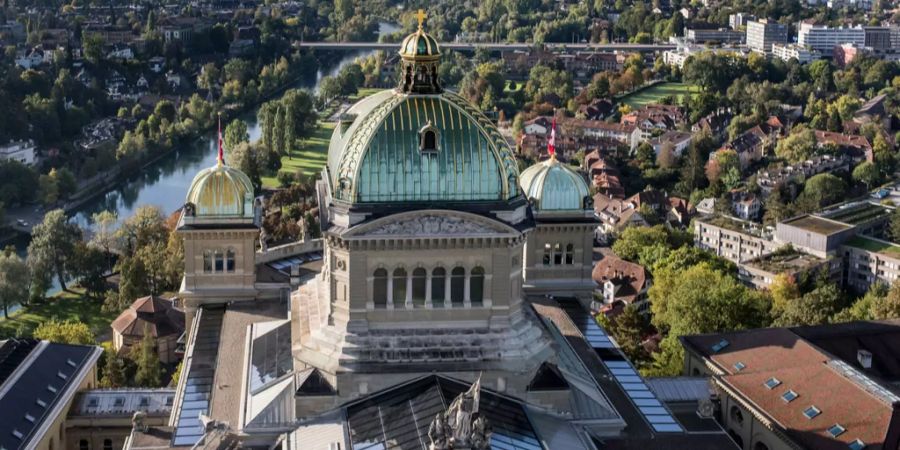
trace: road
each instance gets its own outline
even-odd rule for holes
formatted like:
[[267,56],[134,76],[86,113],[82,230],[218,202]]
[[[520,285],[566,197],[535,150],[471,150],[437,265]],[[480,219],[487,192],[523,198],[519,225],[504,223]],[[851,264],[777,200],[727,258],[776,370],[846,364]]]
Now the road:
[[[639,44],[623,43],[601,44],[577,43],[545,43],[544,48],[548,50],[603,51],[654,52],[677,49],[675,44]],[[398,47],[399,43],[361,42],[300,42],[296,44],[302,48],[330,50],[394,50]],[[440,44],[441,48],[449,50],[468,51],[473,51],[477,49],[485,49],[493,51],[522,51],[535,49],[535,45],[527,43],[466,43],[450,42]]]

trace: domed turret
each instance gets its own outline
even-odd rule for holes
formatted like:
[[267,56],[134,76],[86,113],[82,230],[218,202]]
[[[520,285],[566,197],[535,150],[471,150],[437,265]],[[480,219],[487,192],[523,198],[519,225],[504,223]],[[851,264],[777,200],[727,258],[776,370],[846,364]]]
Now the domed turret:
[[217,165],[200,171],[193,180],[189,189],[186,202],[192,206],[196,217],[224,218],[235,217],[253,217],[252,203],[253,197],[253,188],[249,177],[239,170],[229,167],[222,163],[218,163]]
[[400,84],[398,90],[404,93],[429,94],[437,94],[442,92],[438,77],[438,66],[441,54],[439,46],[436,39],[424,31],[423,25],[425,18],[423,10],[419,10],[418,15],[419,25],[417,31],[409,35],[404,39],[398,52],[401,58]]
[[536,212],[548,212],[581,211],[589,208],[590,191],[586,182],[580,174],[566,164],[562,164],[553,156],[545,161],[531,166],[523,171],[520,177],[521,186],[526,197],[532,201]]
[[254,213],[252,204],[254,191],[252,183],[248,176],[241,171],[227,166],[224,161],[222,132],[220,124],[219,129],[218,156],[216,165],[200,171],[194,178],[188,191],[185,207],[185,216],[190,217],[214,219],[245,218],[254,218]]

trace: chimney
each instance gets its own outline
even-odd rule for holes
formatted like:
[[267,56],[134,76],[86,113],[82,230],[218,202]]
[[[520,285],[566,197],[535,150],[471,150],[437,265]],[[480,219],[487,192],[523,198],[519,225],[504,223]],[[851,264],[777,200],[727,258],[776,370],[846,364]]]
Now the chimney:
[[865,369],[871,369],[872,365],[872,354],[869,350],[859,349],[857,353],[857,359],[861,366]]

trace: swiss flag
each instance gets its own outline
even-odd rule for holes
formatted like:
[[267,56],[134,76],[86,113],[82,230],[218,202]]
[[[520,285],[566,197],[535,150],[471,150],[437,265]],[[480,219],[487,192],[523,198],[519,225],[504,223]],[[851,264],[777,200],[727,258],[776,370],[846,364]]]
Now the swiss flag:
[[550,136],[548,142],[548,154],[553,157],[555,154],[556,127],[556,121],[555,116],[552,122]]

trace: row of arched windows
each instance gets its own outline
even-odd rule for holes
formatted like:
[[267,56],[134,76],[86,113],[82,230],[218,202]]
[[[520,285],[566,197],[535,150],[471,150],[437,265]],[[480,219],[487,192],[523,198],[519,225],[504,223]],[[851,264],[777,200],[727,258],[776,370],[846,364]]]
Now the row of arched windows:
[[235,251],[230,248],[224,250],[220,249],[212,250],[205,250],[203,256],[204,260],[203,265],[203,269],[204,273],[230,273],[235,271]]
[[421,267],[413,269],[410,273],[406,268],[399,267],[390,272],[384,268],[377,268],[373,274],[373,303],[376,308],[387,308],[389,301],[395,309],[406,308],[408,303],[412,308],[424,308],[430,302],[433,308],[462,307],[468,303],[474,306],[482,306],[484,299],[484,289],[485,271],[481,266],[475,267],[467,273],[465,268],[457,266],[448,272],[444,267],[436,267],[430,271]]
[[547,266],[556,265],[570,265],[574,264],[574,255],[575,257],[574,245],[570,243],[563,247],[561,243],[546,243],[544,247],[543,260],[543,265]]

